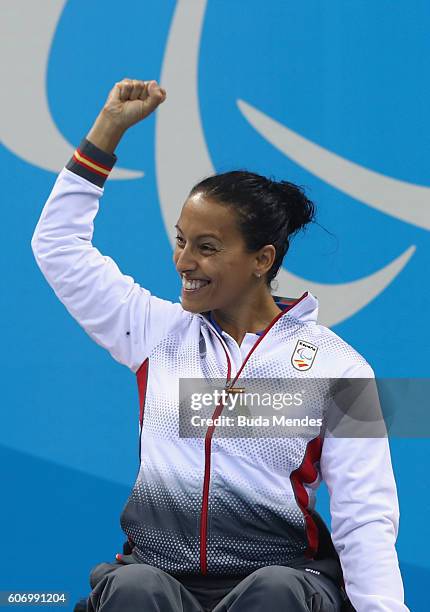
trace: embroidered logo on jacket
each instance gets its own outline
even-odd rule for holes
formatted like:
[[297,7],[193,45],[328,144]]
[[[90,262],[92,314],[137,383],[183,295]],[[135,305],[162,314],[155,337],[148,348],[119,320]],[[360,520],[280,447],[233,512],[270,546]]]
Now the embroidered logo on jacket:
[[310,369],[314,361],[318,348],[318,347],[306,341],[298,340],[293,354],[291,360],[291,362],[294,368],[300,371],[304,371]]

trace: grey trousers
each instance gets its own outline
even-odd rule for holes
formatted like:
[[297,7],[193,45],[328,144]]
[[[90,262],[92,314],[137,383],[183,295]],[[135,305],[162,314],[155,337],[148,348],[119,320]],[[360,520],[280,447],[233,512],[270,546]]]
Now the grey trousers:
[[206,582],[199,577],[195,580],[191,577],[174,577],[159,569],[146,564],[136,563],[122,565],[103,563],[95,567],[89,579],[93,588],[88,601],[88,612],[260,612],[265,609],[271,612],[340,612],[343,600],[340,589],[329,579],[323,576],[284,566],[270,566],[261,568],[243,578],[224,578],[208,577]]

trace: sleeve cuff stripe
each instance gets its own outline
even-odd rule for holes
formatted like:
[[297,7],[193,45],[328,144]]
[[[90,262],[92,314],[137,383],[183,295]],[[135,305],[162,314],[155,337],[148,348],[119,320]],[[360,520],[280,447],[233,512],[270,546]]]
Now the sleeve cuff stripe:
[[88,157],[83,154],[78,148],[74,153],[74,160],[78,163],[86,167],[92,171],[105,177],[108,176],[112,168],[110,168],[92,160]]
[[93,163],[99,167],[109,171],[111,170],[113,166],[111,165],[107,165],[102,163],[98,160],[93,157],[90,157],[86,152],[85,154],[80,146],[78,147],[77,147],[76,151],[81,157],[90,162]]
[[84,167],[94,173],[106,179],[109,173],[105,171],[100,171],[90,166],[86,163],[84,163],[78,159],[76,158],[78,157],[74,156],[74,162]]

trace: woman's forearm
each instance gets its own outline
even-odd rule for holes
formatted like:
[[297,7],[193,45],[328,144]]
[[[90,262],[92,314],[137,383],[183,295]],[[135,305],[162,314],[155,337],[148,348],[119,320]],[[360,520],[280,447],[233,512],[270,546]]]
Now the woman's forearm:
[[122,137],[125,132],[125,130],[114,123],[104,110],[99,115],[89,132],[86,139],[89,141],[100,149],[108,153],[113,154]]

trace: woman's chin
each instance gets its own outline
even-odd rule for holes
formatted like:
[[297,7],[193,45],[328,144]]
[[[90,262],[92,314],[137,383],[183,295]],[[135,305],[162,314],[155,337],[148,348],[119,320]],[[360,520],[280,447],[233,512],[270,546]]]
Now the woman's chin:
[[185,297],[186,298],[182,297],[181,304],[183,309],[194,314],[196,314],[209,311],[211,308],[201,302],[199,303],[196,301],[189,300]]
[[[181,296],[181,302],[183,309],[190,312],[195,314],[205,312],[211,310],[210,300],[209,300],[202,295],[199,295],[200,291],[187,291],[186,289],[182,289]],[[205,293],[205,289],[203,289],[201,293]]]

